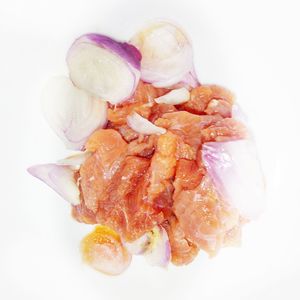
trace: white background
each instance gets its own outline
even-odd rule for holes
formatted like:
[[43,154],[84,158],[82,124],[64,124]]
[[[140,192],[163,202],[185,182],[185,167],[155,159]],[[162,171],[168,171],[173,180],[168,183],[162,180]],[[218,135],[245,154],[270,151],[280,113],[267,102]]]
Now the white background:
[[[225,300],[250,299],[262,300],[273,299],[300,299],[300,174],[300,147],[299,143],[300,117],[300,80],[299,9],[297,0],[272,1],[214,0],[201,1],[177,0],[142,1],[100,0],[65,1],[61,0],[0,0],[0,116],[1,150],[0,245],[0,299],[42,300],[47,299],[144,299],[221,299]],[[107,277],[84,266],[81,260],[78,247],[80,239],[91,228],[71,220],[69,206],[47,187],[27,174],[25,169],[32,164],[55,161],[67,154],[59,140],[49,128],[41,115],[39,97],[43,84],[51,75],[66,74],[65,55],[70,44],[77,36],[87,32],[99,32],[113,35],[118,38],[127,39],[147,20],[158,17],[174,19],[189,33],[194,45],[196,68],[201,82],[221,84],[232,89],[252,121],[268,186],[268,209],[262,217],[244,228],[242,247],[237,249],[224,249],[215,259],[210,259],[203,253],[188,267],[170,267],[168,271],[148,266],[142,258],[135,259],[127,272],[118,277]]]

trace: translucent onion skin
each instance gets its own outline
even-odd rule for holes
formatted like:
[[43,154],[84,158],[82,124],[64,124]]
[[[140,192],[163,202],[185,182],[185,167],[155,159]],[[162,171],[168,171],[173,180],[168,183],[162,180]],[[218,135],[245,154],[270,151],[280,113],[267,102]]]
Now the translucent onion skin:
[[63,198],[71,204],[74,205],[78,205],[80,202],[80,192],[78,187],[75,181],[74,174],[73,170],[67,166],[60,165],[54,164],[40,164],[42,165],[37,165],[30,167],[27,171],[33,176],[41,180],[59,194]]
[[[130,98],[134,93],[140,78],[141,56],[140,52],[131,44],[124,42],[120,42],[104,35],[93,33],[88,33],[75,40],[68,52],[66,60],[70,71],[70,77],[76,86],[87,91],[97,97],[112,104],[117,104]],[[91,56],[83,60],[88,66],[83,70],[76,70],[83,64],[77,65],[80,52],[80,47],[90,47]],[[105,50],[101,55],[93,52],[96,48]],[[112,69],[115,73],[111,74]],[[107,69],[103,69],[105,65]]]
[[194,69],[193,60],[193,53],[191,44],[185,33],[176,25],[163,21],[158,21],[160,22],[151,23],[140,31],[131,39],[131,43],[135,45],[139,49],[142,54],[141,69],[141,79],[152,84],[157,87],[164,87],[168,88],[174,86],[196,87],[199,83]]

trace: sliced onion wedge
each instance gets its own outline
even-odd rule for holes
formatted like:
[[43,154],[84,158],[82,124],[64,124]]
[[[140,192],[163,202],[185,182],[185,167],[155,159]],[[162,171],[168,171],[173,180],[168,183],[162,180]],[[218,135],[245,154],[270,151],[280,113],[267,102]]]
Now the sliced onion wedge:
[[265,205],[265,188],[264,181],[254,142],[250,140],[241,140],[225,142],[212,142],[204,144],[202,150],[202,159],[218,191],[224,199],[226,201],[239,211],[242,217],[250,220],[258,217],[263,212]]
[[130,128],[139,133],[148,135],[153,134],[158,134],[158,135],[166,133],[166,129],[155,125],[148,120],[144,118],[135,112],[134,113],[127,117],[127,123]]
[[141,79],[150,83],[157,87],[169,87],[178,83],[181,82],[187,83],[193,87],[199,84],[194,72],[192,47],[188,38],[179,27],[167,22],[161,21],[147,26],[140,31],[131,39],[131,43],[139,49],[142,55],[141,68]]
[[73,85],[67,77],[61,76],[52,78],[45,87],[42,96],[42,107],[44,115],[50,125],[54,131],[64,142],[67,148],[77,150],[82,148],[91,133],[100,127],[103,127],[107,121],[107,105],[104,101],[97,100]]
[[57,164],[71,167],[71,168],[76,170],[80,168],[80,167],[85,161],[92,153],[88,151],[81,151],[79,152],[78,152],[58,161],[57,160]]
[[70,77],[76,86],[87,91],[96,97],[114,104],[119,103],[131,97],[136,88],[140,78],[140,65],[141,55],[135,47],[127,43],[119,42],[107,36],[92,33],[83,35],[74,42],[69,51],[67,57],[67,62],[70,74]]
[[171,257],[171,250],[169,241],[167,233],[164,228],[160,226],[156,226],[151,230],[150,235],[150,242],[144,255],[149,264],[151,265],[163,267],[167,267],[170,261]]
[[37,165],[28,168],[28,172],[33,176],[39,179],[45,183],[55,191],[63,198],[73,205],[77,205],[80,204],[80,192],[74,178],[74,171],[71,169],[69,167],[55,164],[43,164]]
[[97,226],[94,231],[89,234],[82,240],[81,245],[81,249],[82,255],[84,262],[96,270],[100,272],[104,273],[108,275],[118,275],[125,271],[128,267],[130,265],[132,256],[123,245],[119,236],[117,233],[108,227],[104,226]]
[[186,88],[182,87],[183,88],[175,89],[162,96],[155,99],[155,102],[159,104],[165,103],[164,104],[176,105],[181,104],[187,102],[190,98],[190,93]]

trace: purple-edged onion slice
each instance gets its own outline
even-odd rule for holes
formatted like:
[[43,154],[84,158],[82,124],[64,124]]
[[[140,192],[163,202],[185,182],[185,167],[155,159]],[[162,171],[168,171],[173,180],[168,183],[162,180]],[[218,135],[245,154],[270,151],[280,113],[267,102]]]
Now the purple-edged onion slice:
[[158,135],[166,133],[166,129],[155,125],[151,122],[145,118],[144,118],[135,112],[128,116],[127,119],[127,123],[130,128],[139,133],[147,135],[153,134],[157,134]]
[[225,142],[212,142],[203,144],[202,155],[203,161],[218,191],[224,200],[236,208],[243,217],[250,220],[258,217],[263,212],[265,205],[265,187],[264,180],[260,164],[258,159],[254,141],[245,139]]
[[107,121],[107,103],[96,99],[92,97],[84,91],[79,89],[73,85],[69,78],[62,76],[58,77],[53,77],[44,88],[42,95],[42,107],[44,115],[50,125],[54,131],[64,142],[67,148],[77,150],[82,148],[91,133],[100,127],[103,127]]
[[187,102],[190,98],[190,92],[184,87],[181,88],[172,90],[166,94],[155,99],[155,102],[159,104],[165,103],[164,104],[176,105],[181,104]]
[[71,169],[69,167],[55,164],[43,164],[37,165],[28,168],[28,172],[33,176],[39,179],[45,183],[55,191],[63,198],[73,205],[77,205],[80,204],[80,192],[74,178],[74,171]]
[[135,45],[140,51],[142,55],[141,68],[141,79],[150,83],[157,87],[170,87],[181,82],[185,85],[193,87],[199,84],[194,72],[192,47],[190,42],[186,35],[179,27],[167,22],[162,21],[153,23],[139,31],[131,40],[131,43]]
[[76,40],[71,47],[67,56],[67,62],[70,74],[70,77],[76,86],[105,101],[115,104],[119,103],[131,97],[136,88],[140,78],[140,66],[141,54],[135,47],[127,43],[119,42],[109,37],[98,34],[85,34]]
[[156,226],[151,230],[150,235],[150,242],[144,254],[145,257],[149,264],[154,266],[167,267],[170,261],[171,257],[171,250],[169,241],[167,233],[164,228],[160,226]]

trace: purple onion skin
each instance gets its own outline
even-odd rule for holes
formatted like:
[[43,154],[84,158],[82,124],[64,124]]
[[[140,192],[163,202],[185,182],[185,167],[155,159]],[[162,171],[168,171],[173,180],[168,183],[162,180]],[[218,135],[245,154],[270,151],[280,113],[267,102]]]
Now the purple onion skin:
[[139,71],[141,67],[141,61],[142,57],[140,51],[134,46],[128,43],[124,42],[120,42],[113,39],[107,36],[100,34],[93,33],[89,33],[83,35],[76,39],[71,48],[78,43],[86,42],[94,44],[100,47],[104,48],[117,54],[126,61],[133,67]]

